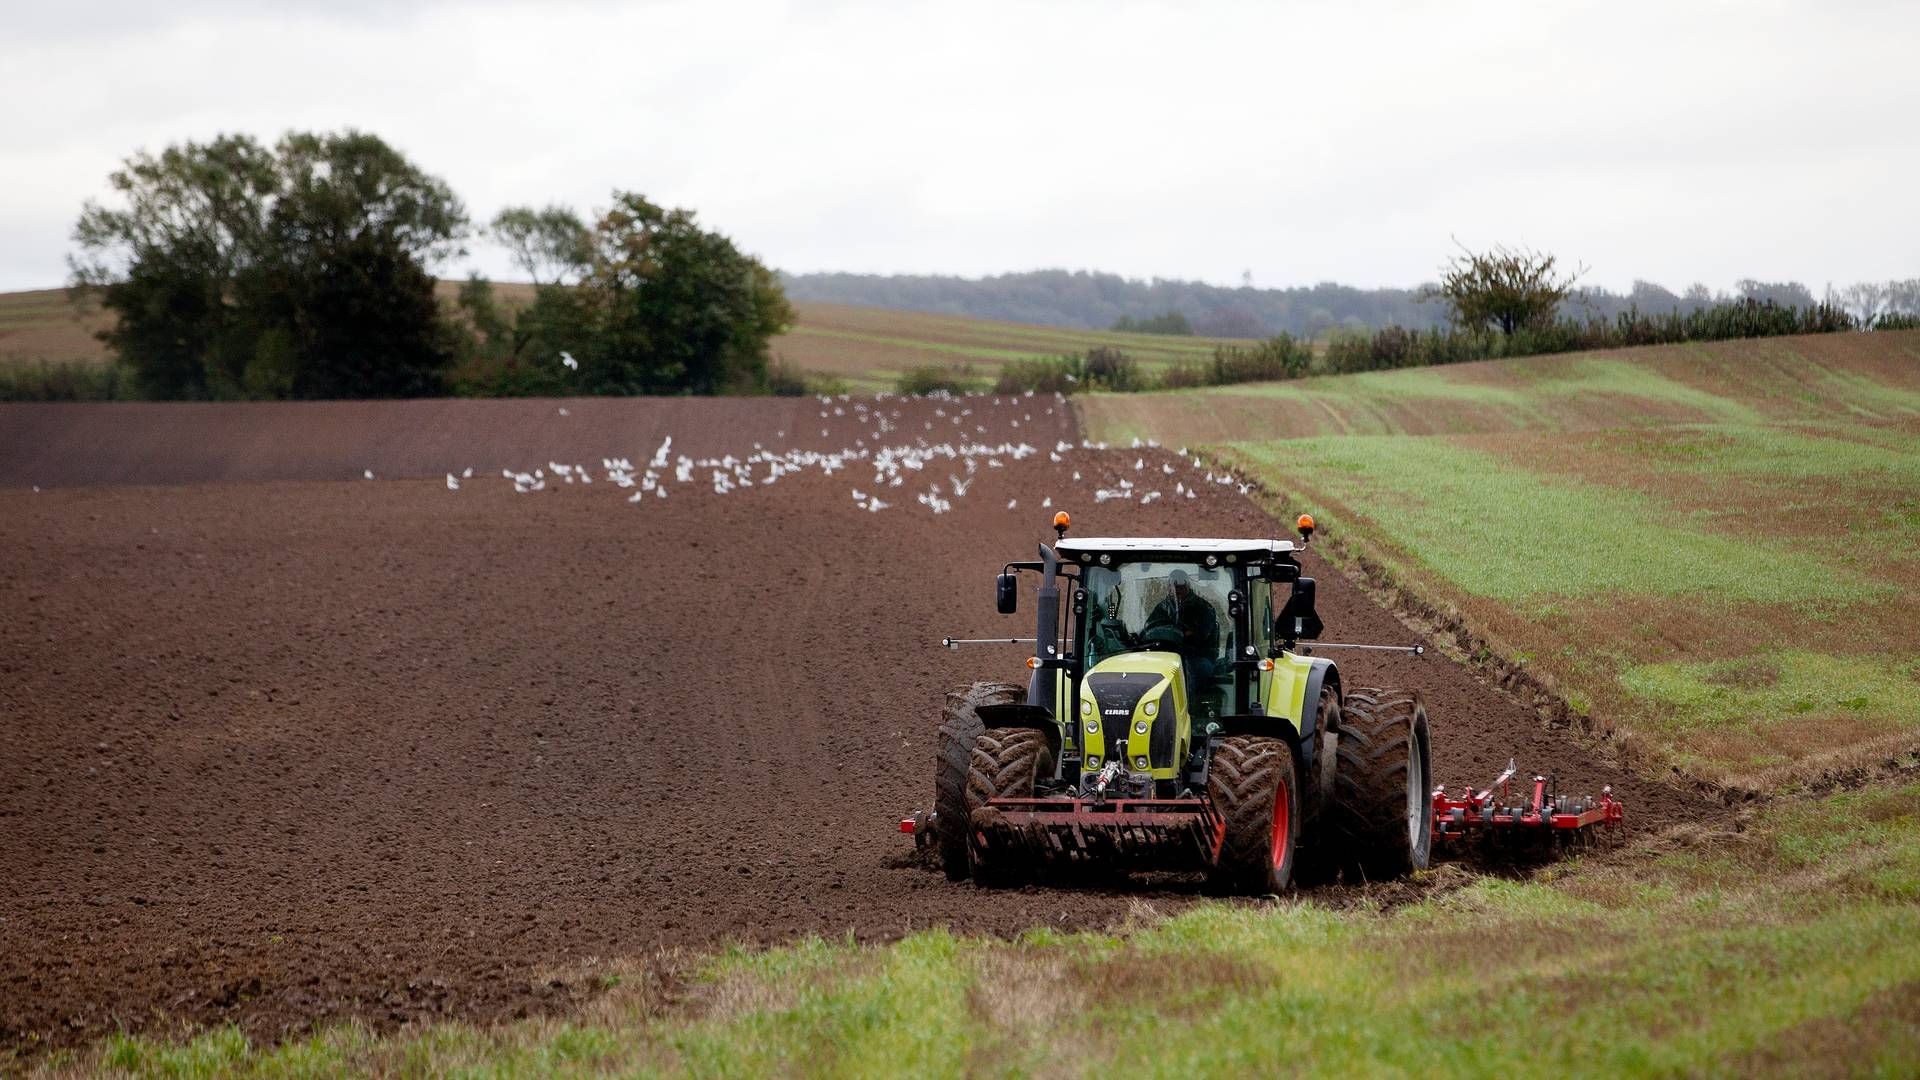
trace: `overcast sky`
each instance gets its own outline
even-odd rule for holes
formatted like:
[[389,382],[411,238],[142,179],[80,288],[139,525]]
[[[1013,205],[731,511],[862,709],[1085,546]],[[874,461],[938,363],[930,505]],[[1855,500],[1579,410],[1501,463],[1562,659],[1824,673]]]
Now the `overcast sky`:
[[[1635,278],[1726,287],[1742,276],[1824,283],[1920,276],[1920,4],[1906,2],[1286,3],[612,3],[132,0],[18,6],[0,50],[0,290],[62,285],[71,226],[84,200],[106,196],[106,175],[131,152],[219,134],[358,128],[378,134],[455,187],[477,221],[510,204],[562,202],[590,212],[617,186],[698,210],[703,220],[780,269],[981,274],[1059,266],[1227,283],[1405,285],[1428,279],[1453,244],[1526,243],[1590,266],[1589,282],[1621,289]],[[501,253],[482,242],[441,272],[510,276]]]

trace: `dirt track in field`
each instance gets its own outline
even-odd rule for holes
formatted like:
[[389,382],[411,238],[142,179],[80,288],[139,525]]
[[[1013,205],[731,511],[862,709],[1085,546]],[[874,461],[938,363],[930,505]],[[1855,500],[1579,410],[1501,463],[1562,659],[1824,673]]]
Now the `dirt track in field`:
[[[814,933],[882,940],[937,923],[985,933],[1110,925],[1142,896],[1164,909],[1187,903],[1188,891],[975,890],[912,863],[897,817],[929,802],[934,721],[946,687],[1019,672],[1020,649],[939,650],[942,634],[1021,634],[1026,618],[993,615],[989,577],[1045,533],[1044,495],[1075,511],[1079,534],[1272,535],[1273,523],[1230,489],[1173,498],[1172,485],[1201,475],[1169,452],[1047,452],[1073,432],[1064,408],[1044,399],[974,402],[960,425],[954,403],[892,403],[889,433],[811,402],[496,402],[481,424],[418,404],[329,405],[330,413],[193,413],[195,476],[164,460],[179,406],[50,411],[34,421],[70,452],[24,459],[20,434],[0,435],[0,484],[19,485],[30,463],[45,491],[0,491],[0,1052],[79,1042],[112,1030],[232,1021],[268,1038],[347,1016],[382,1026],[441,1015],[483,1020],[561,1008],[591,994],[596,964]],[[963,468],[942,460],[908,472],[879,514],[855,508],[851,490],[875,491],[863,462],[829,476],[814,468],[718,496],[705,469],[636,506],[606,480],[519,496],[497,470],[624,455],[642,466],[664,433],[692,455],[745,454],[783,429],[828,446],[941,440],[978,425],[976,441],[1034,444],[1036,455],[980,454],[967,494],[936,516],[913,495]],[[1434,719],[1437,779],[1489,778],[1512,755],[1580,790],[1613,782],[1643,821],[1689,806],[1684,795],[1617,775],[1445,660],[1339,655],[1348,682],[1420,687]],[[1330,638],[1410,641],[1393,618],[1312,557]],[[1166,498],[1097,504],[1087,493],[1125,478]],[[197,481],[177,487],[113,486],[139,461],[138,477]],[[342,468],[426,479],[327,481]],[[476,477],[450,492],[440,474],[472,464]],[[347,446],[339,425],[370,435],[369,449]]]

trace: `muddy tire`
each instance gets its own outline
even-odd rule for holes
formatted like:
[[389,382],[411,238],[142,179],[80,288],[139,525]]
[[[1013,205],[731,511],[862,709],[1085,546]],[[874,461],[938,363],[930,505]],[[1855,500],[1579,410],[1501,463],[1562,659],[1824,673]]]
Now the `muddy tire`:
[[1209,883],[1218,891],[1259,895],[1284,892],[1290,885],[1299,825],[1299,787],[1297,766],[1291,746],[1283,739],[1253,736],[1233,736],[1220,741],[1209,766],[1208,789],[1212,806],[1222,819],[1222,831]]
[[1346,694],[1339,738],[1332,802],[1326,823],[1329,842],[1346,870],[1370,881],[1392,880],[1429,865],[1431,846],[1429,727],[1422,701],[1417,693],[1358,687]]
[[975,742],[985,728],[977,711],[980,706],[1017,703],[1025,699],[1025,690],[1010,683],[978,682],[948,692],[936,741],[935,815],[935,844],[943,870],[950,881],[964,880],[968,873],[968,807],[966,797],[970,759]]
[[994,810],[985,804],[995,798],[1032,798],[1038,778],[1051,775],[1054,769],[1054,753],[1046,733],[1030,728],[985,729],[975,740],[971,753],[967,787],[969,871],[976,884],[989,887],[1015,884],[1031,870],[1016,852],[1003,845],[997,850],[984,849],[976,840],[983,826],[991,829]]
[[1337,690],[1328,685],[1320,693],[1313,738],[1318,766],[1316,775],[1302,777],[1303,787],[1299,802],[1303,818],[1291,881],[1296,888],[1310,888],[1337,879],[1340,869],[1337,847],[1323,823],[1334,799],[1333,784],[1337,771],[1337,732],[1341,724],[1341,707]]

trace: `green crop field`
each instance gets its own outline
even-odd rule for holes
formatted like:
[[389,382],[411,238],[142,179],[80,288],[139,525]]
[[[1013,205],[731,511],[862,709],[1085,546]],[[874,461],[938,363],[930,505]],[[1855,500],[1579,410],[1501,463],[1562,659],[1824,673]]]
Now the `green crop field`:
[[[891,391],[904,371],[927,366],[963,368],[977,383],[991,383],[1005,362],[1082,353],[1101,345],[1121,349],[1151,373],[1181,361],[1205,361],[1217,345],[1235,343],[1204,338],[1071,330],[954,316],[935,315],[833,304],[797,302],[798,324],[771,342],[771,354],[807,371],[836,378],[853,391]],[[0,294],[0,364],[107,363],[111,354],[93,335],[112,322],[98,307],[76,307],[64,289]],[[496,298],[511,308],[531,299],[530,285],[496,285]],[[443,302],[451,303],[458,284],[443,281],[439,289]]]
[[1761,790],[1818,778],[1920,742],[1920,334],[1912,332],[1719,343],[1320,379],[1198,393],[1092,398],[1085,409],[1094,437],[1190,439],[1203,418],[1228,437],[1207,445],[1245,465],[1294,510],[1314,512],[1342,552],[1380,565],[1417,592],[1446,607],[1619,738],[1705,781]]

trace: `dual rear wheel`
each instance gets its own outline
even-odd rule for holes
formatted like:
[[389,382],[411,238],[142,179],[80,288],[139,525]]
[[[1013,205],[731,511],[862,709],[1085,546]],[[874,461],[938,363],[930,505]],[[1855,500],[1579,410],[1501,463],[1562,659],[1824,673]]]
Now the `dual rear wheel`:
[[[1322,775],[1332,772],[1323,811],[1313,826],[1305,876],[1319,881],[1344,871],[1349,882],[1390,880],[1429,866],[1431,850],[1429,727],[1422,700],[1415,693],[1356,687],[1340,706],[1329,693],[1320,706],[1320,722],[1327,726],[1337,717],[1338,735],[1317,745],[1334,760],[1322,763]],[[1279,893],[1293,883],[1301,815],[1299,762],[1287,741],[1271,737],[1237,736],[1221,740],[1209,767],[1209,796],[1220,819],[1218,849],[1211,880],[1216,889],[1239,893]]]

